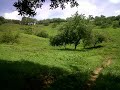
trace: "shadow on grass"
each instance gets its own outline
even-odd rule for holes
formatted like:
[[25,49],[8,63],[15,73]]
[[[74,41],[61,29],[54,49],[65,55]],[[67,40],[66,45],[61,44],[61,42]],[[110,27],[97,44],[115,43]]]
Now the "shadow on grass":
[[96,49],[104,47],[105,46],[98,45],[98,46],[86,48],[85,49],[91,50],[92,49]]
[[116,76],[111,74],[104,75],[100,74],[99,78],[97,79],[95,87],[94,86],[93,90],[120,90],[120,76]]
[[69,48],[63,49],[64,48],[60,49],[56,49],[58,50],[65,51],[79,51],[84,52],[94,49],[98,49],[104,47],[100,45],[99,46],[86,48],[80,49],[73,49]]
[[86,51],[88,50],[82,49],[75,49],[77,50],[68,48],[65,49],[61,48],[63,49],[58,49],[56,50],[65,51],[84,51],[82,52]]
[[88,75],[84,73],[80,73],[78,70],[72,73],[69,72],[62,69],[63,68],[51,67],[46,65],[42,65],[31,62],[24,60],[18,61],[14,61],[0,60],[0,90],[81,90],[85,81],[89,77],[87,77]]

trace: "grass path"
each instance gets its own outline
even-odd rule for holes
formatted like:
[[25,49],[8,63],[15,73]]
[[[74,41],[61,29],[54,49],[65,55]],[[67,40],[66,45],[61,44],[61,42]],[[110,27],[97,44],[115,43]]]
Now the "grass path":
[[112,61],[110,57],[106,58],[106,59],[102,64],[102,65],[94,70],[91,74],[89,79],[86,83],[84,89],[85,90],[92,90],[93,86],[94,87],[96,80],[99,76],[99,75],[105,67],[109,66],[110,65]]

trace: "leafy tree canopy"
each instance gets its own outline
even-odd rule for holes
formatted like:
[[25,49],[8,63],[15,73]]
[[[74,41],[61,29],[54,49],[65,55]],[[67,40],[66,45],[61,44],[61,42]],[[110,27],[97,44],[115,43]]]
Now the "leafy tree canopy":
[[60,46],[64,45],[65,46],[67,44],[74,44],[75,48],[76,50],[76,48],[82,39],[83,39],[87,36],[88,36],[89,33],[91,33],[91,29],[88,25],[87,21],[84,15],[84,14],[79,15],[77,11],[72,17],[68,18],[67,17],[67,21],[60,29],[61,33],[50,39],[50,44],[53,46]]
[[26,15],[31,16],[35,16],[36,14],[36,10],[37,8],[41,8],[44,2],[51,2],[50,7],[50,9],[55,9],[59,7],[63,9],[65,8],[65,3],[69,4],[67,3],[70,2],[70,6],[72,7],[77,6],[79,5],[76,0],[49,0],[51,1],[47,0],[19,0],[13,4],[14,8],[15,6],[19,13],[19,15],[24,15],[22,16]]

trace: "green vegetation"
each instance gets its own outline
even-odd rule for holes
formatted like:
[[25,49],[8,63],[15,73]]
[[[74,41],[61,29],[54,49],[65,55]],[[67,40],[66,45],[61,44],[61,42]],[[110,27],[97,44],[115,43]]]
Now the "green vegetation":
[[74,44],[75,48],[76,49],[78,45],[79,45],[81,41],[83,41],[84,47],[89,46],[91,46],[96,47],[96,43],[97,44],[101,43],[106,40],[106,38],[103,34],[105,33],[101,33],[101,34],[97,32],[96,34],[95,32],[93,33],[91,26],[90,28],[90,23],[88,23],[86,18],[85,16],[81,14],[80,16],[77,11],[73,16],[69,18],[65,24],[60,28],[60,34],[57,35],[51,38],[50,39],[50,44],[53,46],[61,46],[63,45],[66,49],[66,45],[69,44]]
[[45,38],[48,38],[48,34],[44,31],[43,31],[36,33],[36,37],[37,36]]
[[94,47],[94,48],[101,43],[106,42],[108,38],[106,34],[105,36],[106,33],[104,31],[104,33],[97,31],[93,31],[95,32],[88,33],[88,34],[83,40],[83,44],[84,48],[89,47]]
[[105,50],[111,59],[112,60],[112,64],[108,67],[103,70],[96,82],[96,85],[94,89],[95,90],[99,89],[100,90],[104,90],[102,89],[109,90],[114,90],[112,89],[119,90],[120,88],[120,70],[119,72],[120,68],[120,39],[119,41],[120,35],[119,36],[120,32],[120,29],[115,29],[109,28],[111,29],[106,29],[107,32],[108,30],[110,37],[111,35],[111,42],[107,43],[108,44],[105,49]]
[[[7,23],[0,25],[0,61],[0,80],[1,90],[32,90],[42,90],[40,89],[57,90],[84,90],[84,86],[86,82],[90,77],[90,75],[97,67],[101,66],[102,62],[106,60],[108,57],[112,59],[112,63],[109,67],[104,68],[100,75],[96,81],[93,90],[119,90],[120,88],[120,61],[119,63],[120,57],[120,28],[113,29],[112,26],[100,29],[98,26],[92,25],[95,26],[92,31],[90,23],[95,24],[90,20],[93,18],[85,19],[85,24],[80,22],[78,17],[76,21],[69,23],[69,20],[76,18],[68,18],[66,22],[57,22],[57,26],[53,27],[56,22],[49,23],[46,27],[44,24],[30,25],[32,26],[25,25],[13,24]],[[76,40],[76,38],[71,42],[65,42],[69,39],[65,37],[69,34],[69,30],[73,33],[69,36],[78,35],[84,34],[82,38],[80,43],[77,44],[77,49],[72,49],[76,44],[72,42]],[[90,32],[87,32],[87,35],[80,31],[88,30],[90,29]],[[49,45],[51,44],[50,40],[54,41],[53,46]],[[73,26],[72,29],[66,25],[69,25]],[[63,29],[59,27],[64,26]],[[65,45],[66,49],[62,46]],[[54,46],[60,46],[58,47],[52,47]],[[85,27],[84,29],[84,25],[86,25]],[[78,20],[79,24],[77,22]]]
[[9,30],[5,30],[1,32],[0,33],[0,42],[3,43],[17,43],[18,41],[19,36],[19,32],[14,32]]

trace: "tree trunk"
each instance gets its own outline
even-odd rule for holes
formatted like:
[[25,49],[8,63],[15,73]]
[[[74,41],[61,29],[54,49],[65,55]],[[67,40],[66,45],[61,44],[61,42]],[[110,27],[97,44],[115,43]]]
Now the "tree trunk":
[[78,43],[79,45],[80,39],[80,37],[75,43],[75,50],[76,50]]
[[63,44],[65,49],[66,49],[66,43]]
[[75,44],[75,51],[77,47],[77,44]]

